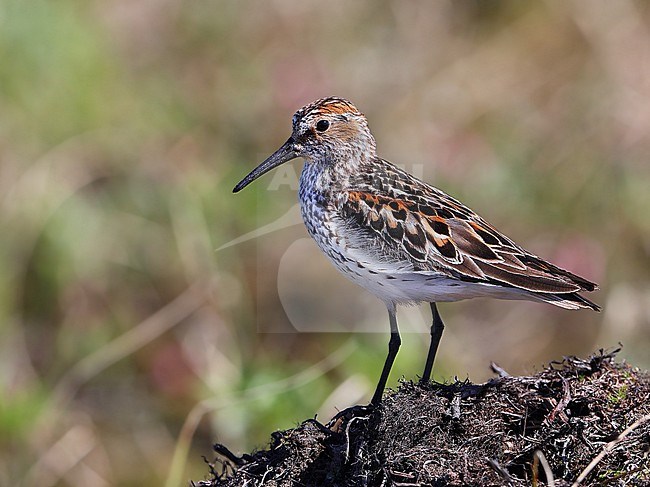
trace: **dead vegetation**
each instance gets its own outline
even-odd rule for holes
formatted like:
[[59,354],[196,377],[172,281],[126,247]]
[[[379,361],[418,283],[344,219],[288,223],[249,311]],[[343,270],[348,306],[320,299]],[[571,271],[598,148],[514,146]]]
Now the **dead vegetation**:
[[220,457],[210,466],[211,478],[194,484],[202,487],[233,486],[535,486],[650,486],[650,374],[614,360],[614,353],[601,352],[587,359],[572,357],[551,364],[540,373],[529,377],[511,377],[504,373],[485,384],[462,383],[421,385],[404,381],[398,391],[388,394],[379,408],[356,407],[341,413],[324,425],[315,420],[307,420],[293,429],[273,433],[268,449],[237,457],[222,445],[214,446]]

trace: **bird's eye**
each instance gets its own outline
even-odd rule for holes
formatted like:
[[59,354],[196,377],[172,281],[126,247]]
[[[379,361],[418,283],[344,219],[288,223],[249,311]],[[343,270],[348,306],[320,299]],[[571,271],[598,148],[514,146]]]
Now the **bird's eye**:
[[316,125],[316,130],[320,132],[324,132],[325,131],[329,128],[330,124],[328,120],[322,119],[323,120],[319,120]]

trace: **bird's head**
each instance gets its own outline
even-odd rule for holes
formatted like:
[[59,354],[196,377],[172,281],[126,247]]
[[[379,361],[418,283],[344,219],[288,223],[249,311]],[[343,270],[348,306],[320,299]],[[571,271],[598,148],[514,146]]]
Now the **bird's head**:
[[236,185],[233,192],[237,192],[265,173],[278,166],[295,158],[302,157],[308,164],[343,165],[350,171],[365,159],[369,159],[375,156],[376,145],[365,117],[353,104],[343,98],[327,97],[316,101],[299,109],[293,116],[292,125],[292,134],[284,144]]

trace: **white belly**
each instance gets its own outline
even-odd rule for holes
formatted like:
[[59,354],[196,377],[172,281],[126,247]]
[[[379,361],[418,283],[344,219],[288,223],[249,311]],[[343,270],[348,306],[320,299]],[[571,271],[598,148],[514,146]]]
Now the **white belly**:
[[489,297],[501,299],[534,299],[530,293],[514,288],[507,288],[489,284],[464,282],[433,271],[393,271],[382,268],[374,267],[367,262],[342,261],[326,253],[336,268],[348,278],[385,302],[404,305],[412,305],[422,302],[450,302],[479,297]]

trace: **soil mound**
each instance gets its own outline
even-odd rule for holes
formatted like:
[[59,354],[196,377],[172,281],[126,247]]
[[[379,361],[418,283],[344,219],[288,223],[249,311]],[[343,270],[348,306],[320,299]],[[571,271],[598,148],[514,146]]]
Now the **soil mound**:
[[269,448],[238,457],[222,445],[214,445],[220,457],[210,465],[210,479],[193,484],[204,487],[265,486],[561,486],[582,485],[650,486],[650,374],[614,360],[615,352],[601,352],[586,359],[571,357],[552,363],[537,375],[525,377],[500,376],[481,385],[466,382],[419,384],[404,381],[397,391],[388,393],[379,408],[358,406],[341,412],[326,425],[310,418],[293,429],[273,433]]

